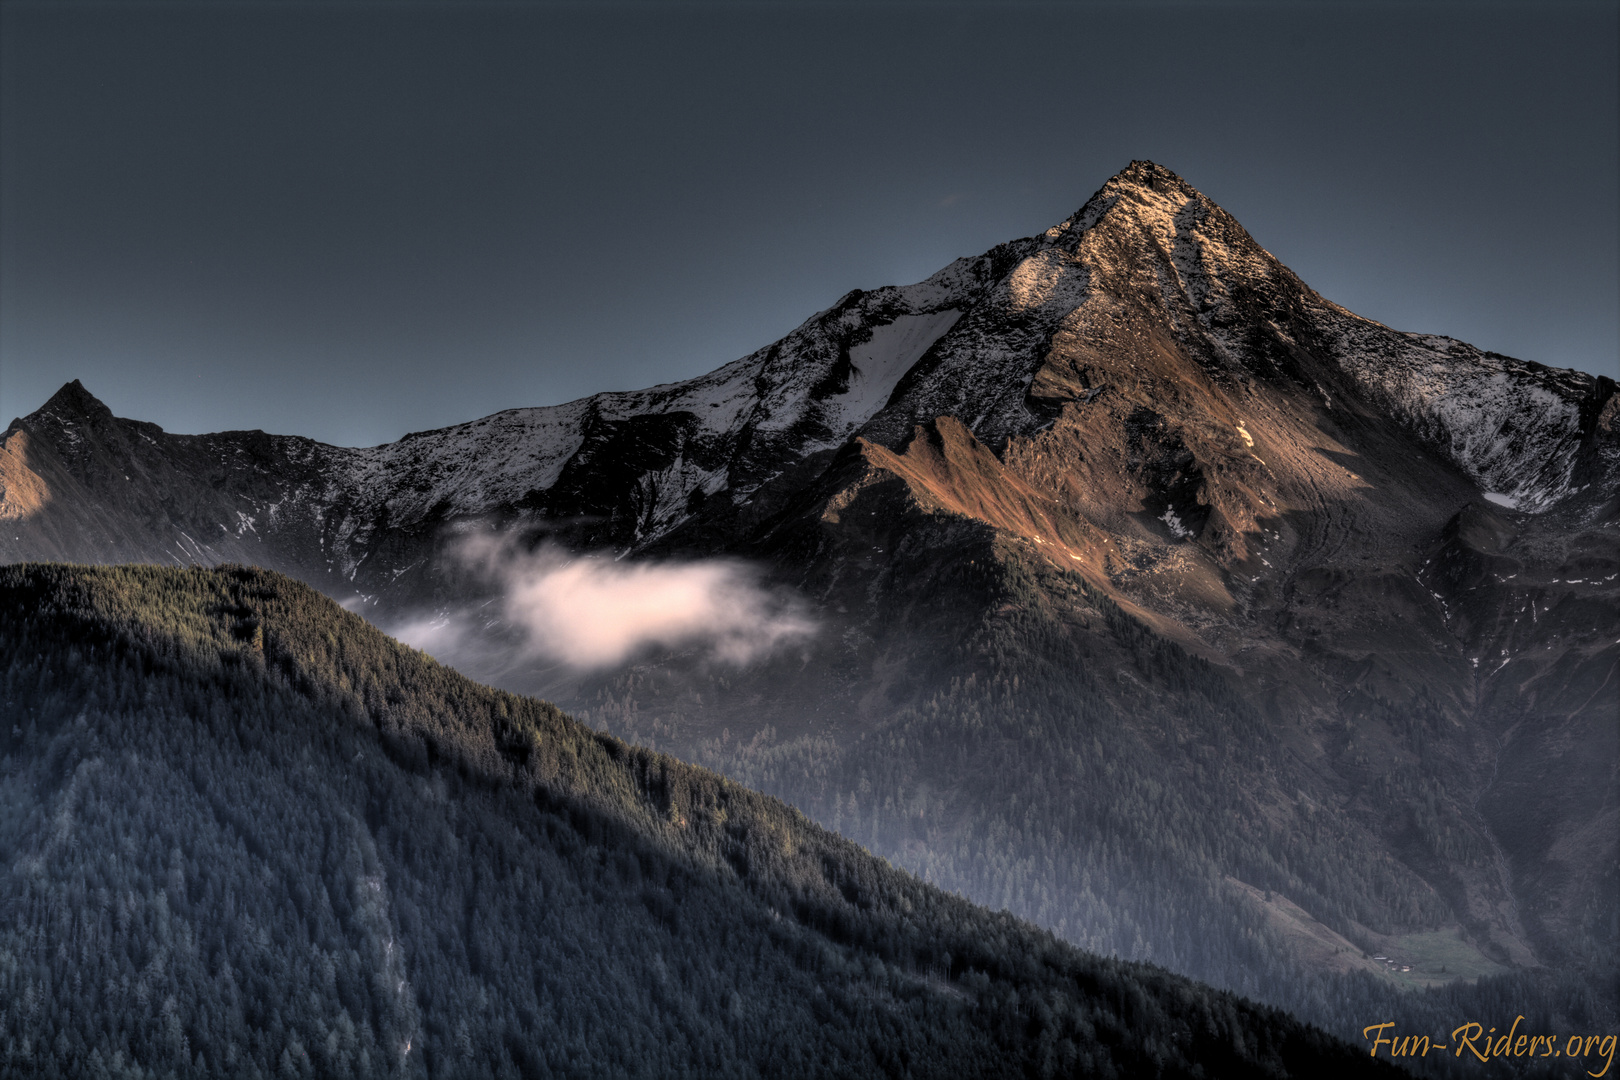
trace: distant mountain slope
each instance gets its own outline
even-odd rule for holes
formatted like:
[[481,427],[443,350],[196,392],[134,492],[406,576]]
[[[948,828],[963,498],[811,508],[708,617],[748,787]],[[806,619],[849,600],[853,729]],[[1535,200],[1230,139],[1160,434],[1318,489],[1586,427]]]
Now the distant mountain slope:
[[[1163,964],[1298,1010],[1351,1037],[1379,993],[1427,1017],[1410,986],[1491,977],[1574,980],[1580,989],[1533,998],[1574,1023],[1564,1001],[1620,1012],[1620,630],[1620,403],[1613,381],[1485,353],[1457,341],[1382,327],[1319,297],[1207,198],[1167,169],[1137,161],[1054,228],[954,263],[922,284],[851,293],[780,341],[695,381],[499,415],[361,451],[254,433],[176,437],[113,415],[74,383],[0,439],[0,558],[256,563],[299,576],[386,626],[473,610],[488,634],[439,658],[506,688],[545,694],[592,724],[724,770],[952,890],[1030,918],[1083,946]],[[690,651],[649,652],[610,672],[577,673],[512,652],[494,586],[447,554],[470,529],[624,558],[745,557],[807,601],[822,630],[811,644],[741,670]],[[1410,978],[1375,955],[1411,959]]]
[[807,821],[787,806],[667,757],[589,731],[542,703],[478,686],[395,642],[301,584],[262,571],[22,566],[0,569],[0,722],[0,1070],[9,1075],[567,1075],[1322,1075],[1325,1068],[1379,1072],[1363,1053],[1285,1017],[1152,968],[1087,956],[1028,925],[940,892]]

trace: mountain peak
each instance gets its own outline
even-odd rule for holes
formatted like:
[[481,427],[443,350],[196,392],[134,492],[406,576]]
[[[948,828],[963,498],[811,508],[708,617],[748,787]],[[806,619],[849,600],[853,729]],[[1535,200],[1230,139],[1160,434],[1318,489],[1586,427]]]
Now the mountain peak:
[[1104,185],[1104,190],[1114,187],[1144,187],[1156,190],[1176,189],[1188,194],[1196,194],[1191,185],[1173,171],[1150,160],[1141,159],[1132,161]]
[[1197,200],[1208,201],[1199,191],[1173,171],[1149,160],[1133,160],[1122,170],[1109,179],[1077,212],[1047,231],[1046,236],[1054,241],[1066,235],[1077,236],[1093,227],[1123,198],[1133,202],[1162,201],[1166,196],[1179,201]]
[[79,419],[90,420],[111,417],[111,410],[85,388],[79,380],[74,379],[61,387],[34,415],[50,414],[60,419]]

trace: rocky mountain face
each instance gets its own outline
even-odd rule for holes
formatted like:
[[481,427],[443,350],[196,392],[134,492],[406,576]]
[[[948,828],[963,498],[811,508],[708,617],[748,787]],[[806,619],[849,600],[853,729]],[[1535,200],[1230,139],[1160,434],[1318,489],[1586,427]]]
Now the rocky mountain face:
[[[1620,938],[1620,722],[1620,548],[1620,409],[1612,380],[1498,356],[1444,337],[1396,332],[1316,295],[1207,198],[1166,169],[1137,161],[1053,229],[953,264],[919,285],[851,293],[780,341],[697,380],[494,416],[363,450],[253,432],[183,437],[114,416],[75,382],[0,441],[0,560],[246,562],[293,573],[386,625],[490,598],[490,587],[448,556],[458,537],[484,531],[630,558],[748,557],[812,604],[823,630],[806,648],[739,672],[678,651],[644,655],[626,668],[585,674],[498,662],[499,620],[486,645],[445,659],[505,686],[544,693],[617,733],[725,768],[952,889],[1032,917],[1080,943],[1160,962],[1307,1009],[1338,991],[1276,989],[1289,971],[1407,984],[1373,957],[1405,950],[1427,983],[1507,971],[1613,972]],[[1198,908],[1218,911],[1223,930],[1196,930]]]

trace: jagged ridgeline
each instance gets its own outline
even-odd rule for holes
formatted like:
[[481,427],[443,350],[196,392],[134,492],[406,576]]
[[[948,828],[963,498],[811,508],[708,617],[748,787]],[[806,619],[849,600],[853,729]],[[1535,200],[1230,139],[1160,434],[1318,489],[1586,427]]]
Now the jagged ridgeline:
[[1021,921],[977,907],[894,868],[779,802],[703,770],[588,730],[546,703],[486,688],[395,642],[309,587],[263,570],[23,565],[0,568],[0,702],[0,1073],[31,1076],[1044,1075],[1310,1075],[1379,1063],[1283,1014],[1153,968],[1090,956]]

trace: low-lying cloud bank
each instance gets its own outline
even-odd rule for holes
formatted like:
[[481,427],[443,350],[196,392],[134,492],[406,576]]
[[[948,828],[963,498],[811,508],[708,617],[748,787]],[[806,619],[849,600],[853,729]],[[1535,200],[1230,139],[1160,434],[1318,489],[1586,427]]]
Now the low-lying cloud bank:
[[[698,648],[712,659],[736,665],[751,663],[784,646],[810,637],[817,627],[801,602],[763,587],[754,568],[732,560],[624,563],[605,556],[576,556],[548,546],[526,552],[509,541],[485,535],[466,538],[454,552],[459,563],[499,586],[498,618],[518,632],[529,657],[557,661],[579,669],[612,667],[649,648]],[[393,630],[398,639],[430,653],[460,649],[472,631],[473,618],[464,613],[409,623]]]

